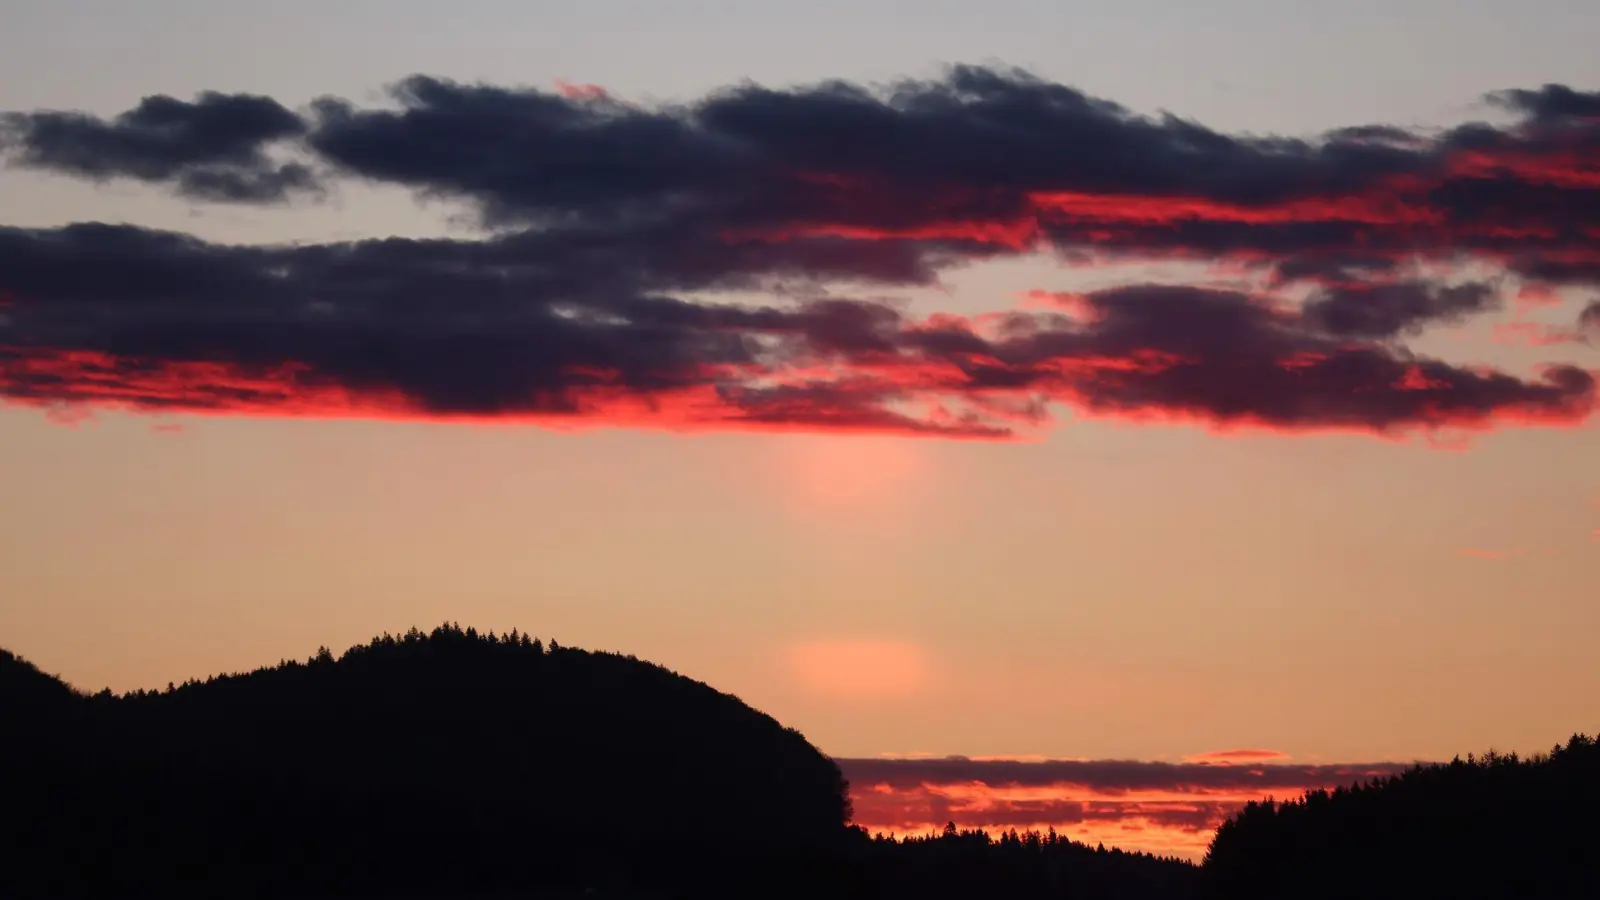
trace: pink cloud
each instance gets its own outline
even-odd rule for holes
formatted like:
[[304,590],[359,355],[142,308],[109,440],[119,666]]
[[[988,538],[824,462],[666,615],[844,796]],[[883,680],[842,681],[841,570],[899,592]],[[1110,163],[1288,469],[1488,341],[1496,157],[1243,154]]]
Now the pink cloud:
[[1292,757],[1280,751],[1268,749],[1233,749],[1191,755],[1183,758],[1185,762],[1193,763],[1226,765],[1240,763],[1283,762],[1289,761]]
[[556,79],[555,86],[558,93],[569,100],[610,100],[610,94],[606,89],[598,85],[583,83],[575,83],[560,79]]
[[1516,305],[1520,311],[1558,306],[1563,302],[1562,297],[1555,288],[1548,284],[1536,283],[1522,285],[1516,296]]

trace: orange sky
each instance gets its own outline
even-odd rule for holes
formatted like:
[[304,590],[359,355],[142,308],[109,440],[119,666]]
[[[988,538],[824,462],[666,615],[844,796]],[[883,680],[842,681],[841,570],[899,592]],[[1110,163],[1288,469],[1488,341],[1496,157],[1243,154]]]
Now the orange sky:
[[[873,829],[1054,825],[1070,837],[1195,856],[1221,816],[1261,793],[1335,784],[1357,769],[1498,749],[1543,750],[1574,732],[1600,729],[1600,437],[1585,373],[1600,373],[1600,343],[1578,317],[1597,297],[1511,272],[1517,251],[1598,233],[1563,230],[1537,217],[1559,203],[1501,221],[1452,219],[1450,178],[1518,177],[1542,190],[1588,189],[1594,161],[1568,153],[1447,153],[1425,176],[1388,177],[1338,195],[1253,204],[1170,191],[1036,186],[1004,194],[1006,183],[921,192],[886,165],[875,179],[806,166],[786,173],[817,214],[715,233],[749,256],[807,240],[836,240],[901,280],[818,279],[741,272],[671,300],[742,322],[728,308],[786,311],[750,329],[701,334],[661,389],[634,390],[621,367],[576,363],[561,370],[571,403],[497,415],[425,402],[440,398],[325,362],[151,359],[72,342],[151,308],[221,327],[234,297],[180,297],[230,249],[378,238],[487,240],[478,206],[369,179],[337,181],[327,197],[268,205],[210,204],[175,195],[169,185],[0,167],[0,250],[70,244],[63,231],[74,222],[173,230],[194,237],[203,265],[132,299],[116,292],[144,269],[88,297],[90,278],[118,261],[61,266],[58,281],[28,281],[55,256],[27,251],[0,268],[0,643],[85,689],[125,690],[304,657],[384,633],[456,621],[665,663],[751,702],[846,762],[860,822]],[[669,57],[601,52],[617,40],[612,18],[574,7],[562,41],[522,13],[451,16],[460,34],[413,7],[382,20],[186,10],[222,47],[64,74],[48,83],[15,77],[18,58],[76,58],[92,45],[113,60],[128,28],[118,11],[32,11],[36,27],[0,35],[0,110],[80,109],[113,118],[155,91],[254,90],[293,107],[327,91],[363,104],[384,81],[425,69],[464,80],[537,85],[576,104],[709,94],[754,73],[780,81],[929,75],[934,45],[901,46],[897,15],[846,54],[837,71],[790,47],[848,40],[813,23],[732,20],[715,45]],[[1248,12],[1273,38],[1213,35],[1213,16],[1153,29],[1147,14],[1082,9],[1122,42],[1088,41],[1038,20],[1007,38],[928,12],[947,27],[943,49],[1054,61],[1043,74],[1154,113],[1168,105],[1222,134],[1314,134],[1341,125],[1413,123],[1431,139],[1483,112],[1483,91],[1600,80],[1593,54],[1539,48],[1591,32],[1590,12],[1539,17],[1547,42],[1461,9],[1457,29],[1405,34],[1342,18],[1346,35],[1397,36],[1352,73],[1344,43],[1303,27],[1340,7],[1275,24]],[[1255,249],[1209,256],[1189,231],[1356,225],[1357,240],[1434,249],[1434,258],[1393,251],[1373,278],[1284,285]],[[1335,343],[1300,312],[1318,292],[1352,286],[1357,302],[1402,279],[1488,286],[1496,302],[1467,317]],[[925,277],[895,254],[902,240],[961,243],[966,255]],[[831,340],[855,350],[778,353],[736,363],[708,357],[729,340],[768,348]],[[462,381],[515,369],[531,352],[452,357]],[[248,37],[272,31],[306,61],[288,68]],[[1553,250],[1547,261],[1595,264],[1591,245]],[[1238,348],[1273,344],[1249,378]],[[1250,404],[1261,382],[1299,402]],[[295,296],[294,316],[326,315],[317,298]],[[277,284],[289,267],[237,270]],[[410,35],[399,55],[372,35]],[[1176,23],[1193,9],[1174,4],[1155,18]],[[362,51],[331,54],[319,35]]]

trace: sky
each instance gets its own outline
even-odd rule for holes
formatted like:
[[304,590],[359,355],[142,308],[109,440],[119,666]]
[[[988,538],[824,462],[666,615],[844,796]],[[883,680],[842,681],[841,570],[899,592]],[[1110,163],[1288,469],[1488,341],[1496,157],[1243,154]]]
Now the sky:
[[0,643],[82,688],[125,690],[253,667],[448,620],[636,654],[741,696],[841,760],[869,827],[1054,825],[1069,835],[1193,856],[1238,802],[1490,748],[1530,752],[1599,726],[1600,666],[1589,644],[1600,622],[1600,439],[1592,425],[1600,330],[1600,68],[1589,46],[1600,12],[1593,2],[918,2],[295,2],[0,0]]

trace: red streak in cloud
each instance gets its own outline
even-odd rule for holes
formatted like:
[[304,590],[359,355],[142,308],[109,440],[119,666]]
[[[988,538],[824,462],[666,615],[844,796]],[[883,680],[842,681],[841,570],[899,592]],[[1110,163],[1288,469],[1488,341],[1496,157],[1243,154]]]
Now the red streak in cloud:
[[[1130,238],[1135,233],[1116,230],[1114,226],[1150,227],[1195,221],[1264,225],[1315,222],[1342,222],[1389,226],[1440,226],[1446,223],[1443,213],[1413,204],[1394,193],[1300,199],[1269,206],[1248,206],[1194,197],[1125,195],[1072,192],[1036,192],[1026,195],[1026,210],[1012,217],[949,218],[934,214],[911,225],[861,225],[850,220],[869,211],[881,202],[872,185],[859,177],[816,173],[795,176],[802,182],[829,190],[841,215],[839,222],[799,222],[778,228],[724,233],[726,241],[761,240],[775,242],[811,237],[834,237],[858,240],[966,240],[1024,251],[1034,249],[1041,239],[1039,221],[1104,225],[1083,234],[1088,241],[1109,243]],[[947,209],[961,207],[962,192],[954,188],[936,206]]]
[[1600,169],[1591,157],[1575,152],[1538,155],[1522,153],[1463,151],[1452,157],[1449,171],[1452,176],[1474,178],[1509,177],[1527,183],[1565,188],[1584,189],[1600,188]]
[[[923,401],[908,413],[868,404],[828,403],[801,398],[773,407],[744,407],[719,391],[715,383],[730,373],[707,368],[691,386],[643,393],[621,386],[614,372],[576,366],[567,373],[590,383],[564,389],[559,396],[528,396],[527,408],[497,412],[465,413],[431,410],[397,390],[378,388],[355,390],[318,377],[307,365],[291,363],[250,371],[225,363],[193,361],[144,362],[84,351],[30,351],[0,364],[0,388],[10,402],[56,410],[93,407],[134,412],[181,412],[195,415],[442,422],[492,424],[528,424],[569,431],[608,427],[674,431],[825,432],[938,436],[951,439],[990,440],[1016,439],[1007,429],[972,420],[935,399]],[[48,394],[30,395],[40,384],[50,386]]]
[[1450,387],[1449,383],[1436,380],[1430,380],[1422,371],[1420,367],[1414,365],[1407,368],[1403,377],[1393,385],[1394,389],[1405,391],[1425,391],[1446,389]]
[[[1272,421],[1252,413],[1233,413],[1223,420],[1213,409],[1177,396],[1140,398],[1177,370],[1202,364],[1157,348],[1134,349],[1119,355],[1046,356],[1021,369],[986,355],[954,353],[934,358],[892,353],[827,364],[740,368],[707,366],[674,373],[676,387],[638,388],[621,383],[617,372],[586,367],[568,369],[561,388],[533,392],[504,409],[469,412],[435,410],[394,387],[343,385],[297,362],[251,368],[211,361],[149,361],[117,358],[92,351],[13,349],[0,358],[0,392],[10,402],[58,410],[67,405],[149,412],[184,412],[202,415],[401,420],[526,424],[566,430],[611,427],[680,431],[834,432],[908,435],[977,440],[1019,440],[1018,428],[1031,430],[1049,421],[1047,401],[1074,405],[1082,416],[1139,424],[1189,424],[1225,434],[1245,429],[1281,434],[1356,433],[1398,440],[1415,431],[1433,433],[1442,428],[1484,431],[1501,424],[1578,427],[1592,410],[1582,402],[1557,407],[1508,405],[1476,412],[1425,399],[1389,428],[1360,420],[1293,423]],[[1423,395],[1450,387],[1414,367],[1388,389]],[[1326,360],[1314,353],[1285,358],[1278,366],[1290,377],[1314,379]],[[1109,398],[1135,397],[1137,406]]]
[[1163,350],[1145,348],[1133,350],[1124,356],[1087,356],[1049,360],[1040,364],[1040,369],[1054,373],[1066,379],[1082,378],[1105,374],[1154,375],[1191,362],[1182,356]]
[[1084,294],[1070,291],[1054,291],[1032,290],[1024,293],[1024,308],[1055,308],[1082,322],[1091,324],[1102,319],[1103,315]]
[[1217,437],[1236,436],[1249,433],[1287,437],[1351,435],[1378,439],[1394,443],[1408,443],[1419,429],[1428,446],[1435,449],[1457,451],[1470,450],[1470,436],[1462,433],[1443,440],[1438,433],[1441,429],[1486,433],[1502,427],[1579,428],[1586,423],[1589,410],[1555,411],[1533,408],[1506,408],[1492,413],[1468,414],[1425,405],[1416,420],[1384,429],[1361,422],[1339,423],[1279,423],[1255,414],[1238,414],[1222,420],[1208,409],[1197,407],[1127,408],[1107,406],[1096,402],[1092,394],[1069,386],[1057,392],[1053,399],[1072,404],[1083,418],[1144,427],[1161,425],[1200,428]]
[[[1593,261],[1596,253],[1572,236],[1600,232],[1599,228],[1537,206],[1457,210],[1439,203],[1434,194],[1457,188],[1471,190],[1476,183],[1515,185],[1526,191],[1590,191],[1600,187],[1600,168],[1587,148],[1558,141],[1538,153],[1507,148],[1455,151],[1434,174],[1395,175],[1357,190],[1250,204],[1177,194],[1136,194],[956,184],[912,190],[887,173],[801,171],[788,176],[824,213],[727,237],[731,240],[783,240],[824,235],[859,240],[906,239],[961,239],[1028,252],[1040,246],[1042,224],[1067,241],[1060,249],[1081,251],[1096,246],[1130,255],[1166,259],[1218,260],[1219,250],[1183,239],[1183,226],[1198,224],[1257,226],[1264,231],[1291,225],[1346,225],[1326,232],[1326,237],[1300,236],[1294,253],[1356,251],[1368,255],[1405,255],[1413,251],[1447,257],[1461,250],[1482,258],[1503,260],[1518,253],[1514,244],[1532,242],[1539,257],[1557,263],[1565,253]],[[1247,236],[1236,249],[1220,251],[1225,256],[1277,255],[1254,246]]]
[[1516,303],[1520,310],[1525,311],[1532,309],[1556,306],[1562,304],[1562,299],[1558,292],[1549,285],[1539,284],[1526,284],[1521,286],[1516,296]]
[[1263,225],[1306,222],[1349,222],[1380,225],[1438,225],[1445,221],[1438,211],[1411,206],[1395,197],[1382,195],[1315,198],[1289,201],[1270,206],[1243,206],[1203,198],[1098,194],[1070,192],[1042,192],[1029,195],[1035,206],[1056,220],[1110,222],[1150,225],[1170,224],[1189,220]]
[[1276,750],[1264,749],[1235,749],[1209,752],[1184,757],[1185,762],[1207,764],[1221,764],[1275,762],[1285,762],[1291,759],[1289,755]]
[[[881,184],[857,174],[805,172],[792,175],[796,181],[818,192],[836,212],[832,220],[792,222],[783,226],[724,233],[729,242],[756,240],[775,242],[811,237],[834,237],[858,240],[966,240],[1024,251],[1035,249],[1041,240],[1040,222],[1091,226],[1079,236],[1092,243],[1138,243],[1138,229],[1196,222],[1266,225],[1337,222],[1390,227],[1443,227],[1449,223],[1444,213],[1421,204],[1427,184],[1415,179],[1391,179],[1391,183],[1359,195],[1312,197],[1256,206],[1222,202],[1201,197],[1091,193],[1072,191],[1035,191],[1019,195],[1010,213],[960,213],[954,211],[985,209],[984,197],[974,189],[948,184],[933,197],[919,197],[916,202],[926,210],[910,224],[867,224],[881,217],[874,212],[905,208]],[[1516,226],[1528,236],[1545,234],[1534,226]],[[1182,255],[1179,250],[1162,255]]]
[[1313,369],[1328,362],[1331,357],[1327,354],[1313,351],[1298,351],[1278,361],[1278,366],[1286,371],[1300,371]]
[[780,242],[804,238],[826,237],[865,241],[894,240],[962,240],[1005,247],[1018,251],[1025,251],[1035,246],[1039,238],[1037,222],[1031,218],[1019,220],[930,221],[911,225],[894,227],[823,223],[798,223],[778,229],[754,231],[730,231],[723,234],[724,239],[732,242],[753,241]]

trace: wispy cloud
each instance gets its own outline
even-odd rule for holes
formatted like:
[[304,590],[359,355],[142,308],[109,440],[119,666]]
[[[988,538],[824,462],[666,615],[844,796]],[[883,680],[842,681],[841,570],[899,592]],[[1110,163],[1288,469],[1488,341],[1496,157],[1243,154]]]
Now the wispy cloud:
[[1283,752],[1269,749],[1231,749],[1233,750],[1213,751],[1184,757],[1184,761],[1190,763],[1205,763],[1227,765],[1245,763],[1270,763],[1287,762],[1292,758]]

